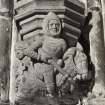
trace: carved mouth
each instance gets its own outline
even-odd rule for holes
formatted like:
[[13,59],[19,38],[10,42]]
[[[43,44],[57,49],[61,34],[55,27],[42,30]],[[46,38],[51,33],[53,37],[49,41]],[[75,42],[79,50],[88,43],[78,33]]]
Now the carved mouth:
[[57,32],[57,30],[58,29],[55,28],[51,29],[52,31]]

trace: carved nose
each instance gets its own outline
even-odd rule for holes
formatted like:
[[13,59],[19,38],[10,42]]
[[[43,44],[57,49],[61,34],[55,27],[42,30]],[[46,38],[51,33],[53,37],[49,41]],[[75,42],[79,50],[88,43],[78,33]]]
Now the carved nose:
[[51,27],[56,28],[56,24],[52,24],[54,25]]

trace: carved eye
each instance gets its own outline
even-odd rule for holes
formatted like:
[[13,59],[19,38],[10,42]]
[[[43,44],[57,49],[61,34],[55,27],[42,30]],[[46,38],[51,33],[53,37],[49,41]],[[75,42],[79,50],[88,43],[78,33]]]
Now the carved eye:
[[51,27],[55,24],[52,23],[48,25],[52,26]]
[[17,52],[18,55],[20,52]]

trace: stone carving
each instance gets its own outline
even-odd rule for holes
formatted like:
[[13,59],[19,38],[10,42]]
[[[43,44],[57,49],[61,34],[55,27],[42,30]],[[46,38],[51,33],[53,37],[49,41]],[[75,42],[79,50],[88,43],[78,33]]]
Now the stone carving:
[[16,96],[17,100],[25,98],[31,98],[36,95],[43,95],[52,97],[58,95],[62,95],[72,91],[76,80],[82,80],[87,79],[88,69],[87,57],[84,53],[82,48],[76,47],[67,48],[67,46],[66,42],[62,37],[61,39],[62,32],[61,34],[62,28],[61,22],[59,18],[55,13],[51,12],[50,11],[43,21],[43,33],[45,33],[41,36],[37,36],[35,40],[36,41],[31,42],[25,41],[20,41],[16,43],[15,48],[15,52],[17,60],[17,62],[14,67],[15,71],[16,85]]
[[[56,80],[60,81],[59,80],[62,82],[58,82],[58,86],[61,85],[59,86],[63,85],[64,86],[60,89],[62,90],[60,91],[65,91],[61,93],[67,93],[65,94],[72,92],[74,88],[75,82],[78,80],[87,80],[88,78],[88,65],[87,58],[83,51],[83,49],[76,47],[72,47],[68,49],[63,56],[63,60],[64,64],[63,70],[67,72],[68,75],[62,76],[64,75],[60,76],[62,75],[60,74],[57,75],[58,79]],[[66,78],[68,81],[68,82],[66,81],[65,83]],[[67,89],[69,86],[70,88],[67,90]],[[61,89],[63,88],[63,90]]]
[[104,64],[105,60],[104,55],[105,57],[104,52],[105,48],[104,47],[104,37],[102,29],[103,29],[102,26],[103,28],[102,17],[101,10],[101,6],[98,0],[94,0],[90,7],[89,8],[90,11],[92,15],[92,19],[90,21],[89,25],[93,26],[92,27],[91,30],[89,34],[90,48],[90,52],[91,60],[95,67],[95,84],[93,88],[92,93],[96,96],[100,96],[104,97],[105,95],[105,84],[104,79],[105,81],[104,70],[105,69]]
[[10,58],[9,60],[10,53],[11,33],[11,21],[9,16],[8,9],[4,8],[3,8],[1,9],[0,10],[0,14],[1,12],[0,17],[0,100],[3,102],[8,102],[9,98],[8,100],[9,86],[9,75],[6,74],[9,74]]

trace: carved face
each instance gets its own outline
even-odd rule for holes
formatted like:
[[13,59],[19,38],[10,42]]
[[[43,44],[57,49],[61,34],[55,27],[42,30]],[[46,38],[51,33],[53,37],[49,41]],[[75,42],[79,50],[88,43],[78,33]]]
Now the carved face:
[[42,28],[43,26],[43,31],[46,36],[57,37],[60,35],[62,27],[62,24],[59,17],[54,13],[53,12],[49,12],[48,15],[47,14],[43,21]]
[[57,36],[59,32],[61,27],[60,26],[59,20],[58,22],[56,19],[53,19],[49,21],[48,25],[48,29],[52,37],[53,36]]

